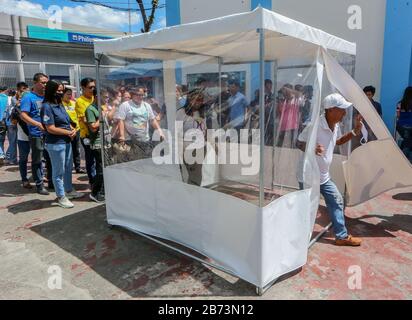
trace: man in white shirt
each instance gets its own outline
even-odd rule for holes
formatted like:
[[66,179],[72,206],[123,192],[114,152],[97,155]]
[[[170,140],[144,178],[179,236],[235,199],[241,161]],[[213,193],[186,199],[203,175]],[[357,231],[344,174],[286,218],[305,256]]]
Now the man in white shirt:
[[[159,130],[160,139],[164,141],[164,135],[161,129],[150,104],[144,102],[144,87],[139,87],[135,90],[130,91],[132,99],[121,104],[118,112],[115,117],[118,121],[119,131],[119,140],[122,145],[127,141],[131,142],[133,141],[143,145],[150,142],[149,130],[151,125],[154,130]],[[147,152],[140,153],[140,148],[135,148],[138,152],[135,158],[139,159],[150,156],[152,156],[147,153],[151,150],[146,150]]]
[[[317,133],[317,144],[316,149],[317,161],[320,172],[320,191],[325,200],[328,212],[333,224],[333,230],[335,234],[335,244],[341,246],[361,246],[361,238],[356,238],[348,234],[345,224],[344,211],[344,204],[342,196],[333,181],[331,180],[329,171],[333,158],[334,149],[336,145],[343,145],[355,137],[361,134],[362,124],[360,115],[357,117],[356,122],[355,129],[339,138],[339,124],[346,115],[346,110],[353,105],[339,94],[331,94],[324,99],[325,114],[321,116],[320,122]],[[311,126],[309,124],[299,136],[297,145],[300,150],[305,151],[309,133]]]

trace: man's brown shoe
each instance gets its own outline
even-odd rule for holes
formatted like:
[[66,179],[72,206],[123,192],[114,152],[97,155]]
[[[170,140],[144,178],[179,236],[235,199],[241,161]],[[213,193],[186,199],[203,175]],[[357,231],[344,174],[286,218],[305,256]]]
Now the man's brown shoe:
[[360,246],[362,241],[360,238],[358,238],[354,237],[350,235],[345,239],[336,239],[335,241],[335,245],[340,246]]

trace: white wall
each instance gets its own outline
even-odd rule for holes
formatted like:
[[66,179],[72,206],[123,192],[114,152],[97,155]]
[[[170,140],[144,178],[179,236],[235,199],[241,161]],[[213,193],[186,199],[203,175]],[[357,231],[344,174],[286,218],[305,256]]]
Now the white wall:
[[180,0],[181,20],[181,24],[197,21],[205,20],[227,15],[244,12],[250,11],[251,5],[251,0],[184,0]]
[[[357,44],[358,50],[355,77],[360,86],[373,85],[377,88],[377,95],[379,99],[380,93],[384,38],[386,7],[386,0],[272,0],[272,10],[307,24],[313,26]],[[186,23],[203,20],[236,13],[250,11],[251,5],[251,0],[180,0],[181,16],[181,23]],[[347,9],[352,5],[358,5],[362,10],[362,30],[351,30],[348,26],[348,20],[351,16]]]
[[10,15],[3,13],[0,12],[0,32],[3,37],[3,35],[7,36],[11,36],[13,35],[11,21]]
[[[357,61],[356,65],[355,78],[360,86],[373,85],[377,88],[377,95],[379,98],[380,92],[382,67],[385,23],[386,9],[386,0],[312,0],[308,1],[298,0],[273,0],[272,6],[272,10],[279,13],[307,24],[324,30],[332,34],[340,37],[357,44]],[[362,10],[362,30],[351,30],[348,26],[348,20],[351,16],[348,12],[348,8],[352,5],[358,5]]]

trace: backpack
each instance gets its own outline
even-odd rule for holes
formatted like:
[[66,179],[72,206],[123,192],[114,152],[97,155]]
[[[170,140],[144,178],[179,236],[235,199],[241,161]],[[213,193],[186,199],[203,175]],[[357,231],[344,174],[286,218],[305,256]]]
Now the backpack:
[[10,119],[11,121],[16,120],[18,124],[19,124],[23,131],[27,136],[29,136],[29,132],[28,128],[27,123],[22,120],[20,114],[21,116],[21,111],[20,106],[15,106],[12,110],[11,114],[10,115]]
[[3,114],[0,114],[0,135],[5,135],[7,131],[7,126],[6,119],[7,113],[6,115],[6,110],[4,110]]
[[5,135],[7,131],[7,127],[5,119],[1,119],[3,120],[0,120],[0,135]]

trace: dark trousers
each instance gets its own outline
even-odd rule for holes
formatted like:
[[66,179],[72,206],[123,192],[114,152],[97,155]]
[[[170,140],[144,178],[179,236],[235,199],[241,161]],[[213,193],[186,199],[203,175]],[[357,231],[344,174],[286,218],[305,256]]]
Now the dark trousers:
[[94,181],[92,188],[92,193],[93,195],[97,195],[99,193],[104,193],[104,184],[103,173],[102,156],[101,151],[100,149],[96,149],[92,151],[95,161],[96,166],[95,164],[96,173]]
[[37,188],[41,188],[43,185],[43,171],[42,162],[44,146],[43,139],[40,137],[30,137],[30,145],[32,152],[32,171],[33,179],[35,183]]
[[92,151],[90,147],[90,145],[85,145],[84,142],[84,138],[81,138],[80,140],[85,152],[86,171],[89,179],[89,183],[93,185],[94,179],[96,175],[96,171],[95,158]]
[[72,147],[73,159],[74,166],[76,170],[80,169],[81,156],[80,151],[80,131],[78,131],[75,138],[71,142]]
[[18,140],[19,163],[19,169],[22,181],[22,182],[26,182],[28,181],[27,174],[27,168],[28,158],[30,151],[30,142],[28,141],[24,141]]
[[51,188],[55,187],[53,185],[52,165],[50,157],[48,152],[45,148],[43,151],[43,158],[44,156],[46,166],[47,174],[46,176],[48,181],[48,185],[49,189],[51,186]]

